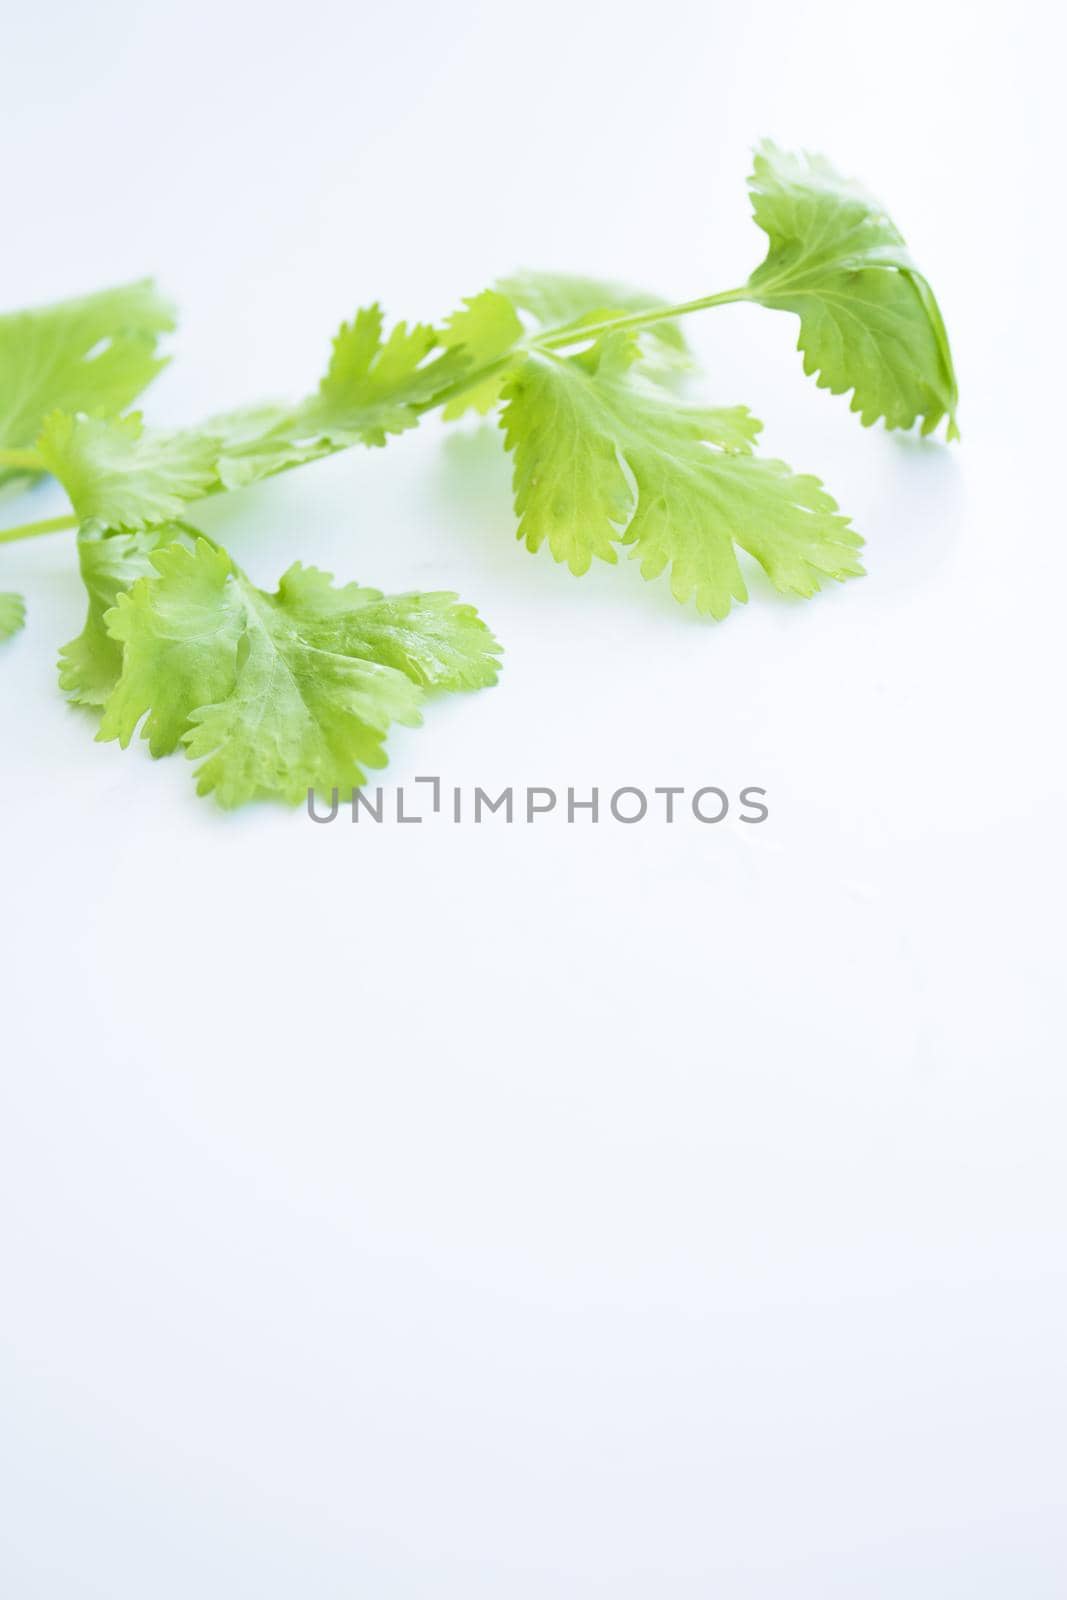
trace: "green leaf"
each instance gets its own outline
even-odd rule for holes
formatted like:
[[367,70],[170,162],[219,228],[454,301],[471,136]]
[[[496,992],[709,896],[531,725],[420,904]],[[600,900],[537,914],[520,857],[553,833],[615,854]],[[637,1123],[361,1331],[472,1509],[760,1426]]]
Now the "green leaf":
[[36,446],[45,466],[62,482],[80,518],[101,521],[113,530],[137,530],[179,516],[185,506],[207,494],[236,489],[356,444],[383,445],[388,435],[415,426],[423,409],[470,364],[466,350],[450,348],[428,361],[438,337],[429,327],[398,324],[383,342],[380,309],[371,306],[338,332],[328,372],[315,396],[296,405],[264,404],[215,415],[198,429],[145,430],[139,413],[110,421],[55,412],[46,419]]
[[218,488],[236,490],[265,478],[333,453],[337,447],[327,439],[309,435],[302,408],[275,404],[260,404],[208,418],[199,432],[215,441]]
[[66,489],[77,515],[84,520],[97,520],[112,529],[136,530],[179,516],[186,503],[203,495],[217,483],[218,441],[211,436],[191,431],[168,432],[145,430],[139,413],[108,421],[56,413],[46,420],[37,445],[41,458]]
[[883,418],[889,428],[908,428],[922,417],[922,432],[929,435],[946,416],[948,438],[959,437],[955,416],[959,393],[945,327],[933,291],[909,257],[902,237],[879,203],[817,155],[790,155],[768,141],[759,146],[750,183],[755,219],[771,240],[766,258],[749,280],[749,297],[765,306],[795,312],[801,320],[798,347],[804,354],[804,371],[836,395],[853,390],[851,406],[866,427]]
[[289,616],[314,625],[319,646],[392,666],[425,690],[465,691],[493,685],[498,677],[500,647],[474,608],[460,603],[452,592],[414,592],[386,597],[378,590],[350,584],[337,589],[330,574],[297,562],[280,580],[277,599]]
[[862,542],[816,478],[794,474],[784,463],[749,454],[759,424],[742,408],[725,411],[680,403],[633,379],[625,335],[605,337],[586,360],[533,355],[509,382],[503,419],[507,447],[515,456],[514,481],[520,536],[533,551],[546,541],[554,556],[581,574],[595,556],[614,561],[616,542],[631,545],[646,578],[670,569],[672,591],[679,602],[694,597],[698,610],[720,619],[748,596],[734,546],[754,556],[779,590],[810,596],[826,577],[841,579],[863,572],[855,552]]
[[167,525],[135,534],[110,534],[104,524],[90,520],[79,529],[77,545],[81,575],[88,595],[88,611],[82,633],[61,648],[59,662],[60,686],[76,704],[102,707],[118,681],[122,666],[122,645],[108,632],[104,619],[122,593],[141,577],[155,574],[150,555],[160,547],[180,538],[180,530]]
[[[32,447],[45,416],[53,410],[80,411],[95,417],[111,417],[126,409],[167,363],[155,353],[160,335],[174,328],[173,310],[148,280],[86,297],[0,316],[0,446],[12,449]],[[0,481],[14,474],[0,472]]]
[[25,622],[25,606],[21,596],[13,593],[0,593],[0,641],[9,638],[21,630]]
[[[524,331],[513,304],[506,295],[495,289],[489,289],[464,301],[463,308],[449,318],[440,334],[441,343],[450,348],[461,348],[466,352],[472,369],[490,365],[505,356],[523,336]],[[500,372],[489,376],[476,386],[448,402],[442,413],[444,420],[454,420],[470,409],[484,415],[497,404],[506,373]]]
[[300,408],[298,422],[302,437],[319,436],[340,448],[356,443],[381,447],[389,436],[416,426],[421,411],[469,365],[464,351],[450,348],[428,360],[440,341],[429,325],[398,323],[383,342],[381,309],[377,304],[360,311],[352,323],[343,325],[334,341],[331,361],[317,395]]
[[296,803],[311,789],[348,792],[365,782],[365,769],[385,765],[383,742],[390,723],[418,724],[422,688],[474,688],[496,681],[499,647],[476,613],[447,594],[386,597],[353,584],[337,590],[327,574],[295,565],[272,595],[255,588],[226,553],[201,540],[193,550],[174,544],[152,554],[156,576],[138,580],[107,616],[108,629],[124,649],[123,672],[105,707],[99,737],[128,743],[141,719],[153,755],[163,755],[184,742],[189,758],[198,761],[198,792],[213,792],[224,807],[234,807],[261,795]]

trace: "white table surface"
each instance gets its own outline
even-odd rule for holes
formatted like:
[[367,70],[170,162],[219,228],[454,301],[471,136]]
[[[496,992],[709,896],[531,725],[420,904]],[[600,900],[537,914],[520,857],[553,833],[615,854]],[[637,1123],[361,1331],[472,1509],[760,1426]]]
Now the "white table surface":
[[772,452],[824,477],[868,540],[869,577],[800,605],[758,591],[724,626],[703,623],[628,566],[578,580],[514,543],[507,463],[491,428],[449,438],[436,421],[380,451],[354,452],[208,508],[204,521],[264,583],[299,557],[385,588],[450,587],[479,605],[508,648],[499,688],[431,707],[424,729],[393,737],[389,785],[437,772],[447,785],[765,785],[766,825],[319,826],[270,806],[226,817],[195,797],[189,763],[100,744],[55,686],[54,649],[81,625],[68,536],[0,550],[0,586],[25,592],[30,623],[0,659],[0,1285],[0,1590],[14,1600],[547,1600],[1053,1599],[1067,1592],[1063,943],[1063,43],[1046,8],[908,4],[301,6],[62,4],[6,17],[1,305],[14,307],[156,272],[183,309],[174,362],[145,405],[163,423],[314,382],[336,323],[376,296],[397,316],[434,317],[518,264],[620,276],[681,298],[732,286],[763,254],[743,190],[751,144],[762,135],[822,150],[884,197],[940,295],[958,357],[963,445],[949,449],[871,431],[801,374],[793,319],[743,306],[691,321],[711,400],[752,405]]

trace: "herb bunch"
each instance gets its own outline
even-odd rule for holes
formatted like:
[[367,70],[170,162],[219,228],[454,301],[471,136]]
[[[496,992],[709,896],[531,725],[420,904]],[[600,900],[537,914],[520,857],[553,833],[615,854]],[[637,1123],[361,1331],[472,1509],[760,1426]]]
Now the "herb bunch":
[[[379,447],[435,409],[447,420],[496,411],[511,456],[519,540],[581,573],[627,549],[647,579],[667,573],[674,597],[719,620],[748,597],[738,551],[756,560],[778,591],[811,597],[825,581],[860,576],[860,538],[819,480],[755,452],[761,424],[744,406],[708,407],[680,395],[693,364],[680,324],[687,315],[744,300],[797,315],[804,370],[834,394],[848,393],[862,423],[956,435],[957,386],[945,327],[934,295],[881,206],[819,157],[791,155],[766,142],[758,150],[749,184],[755,219],[769,239],[766,256],[743,286],[673,305],[611,283],[549,274],[521,274],[469,298],[441,327],[399,322],[387,332],[377,304],[340,327],[319,389],[295,405],[266,404],[221,414],[192,429],[152,430],[129,408],[165,363],[158,341],[175,326],[170,307],[148,281],[0,319],[0,489],[20,491],[50,473],[70,496],[71,514],[0,530],[0,544],[73,528],[89,607],[84,628],[60,653],[60,684],[72,700],[100,711],[99,737],[127,745],[139,727],[157,757],[182,747],[197,764],[197,788],[230,807],[262,795],[298,802],[309,789],[349,793],[385,760],[383,742],[391,722],[416,724],[427,691],[475,689],[495,683],[501,649],[478,613],[449,593],[385,595],[295,563],[268,594],[189,519],[191,505],[359,444]],[[21,598],[0,593],[0,639],[15,634],[25,621]]]

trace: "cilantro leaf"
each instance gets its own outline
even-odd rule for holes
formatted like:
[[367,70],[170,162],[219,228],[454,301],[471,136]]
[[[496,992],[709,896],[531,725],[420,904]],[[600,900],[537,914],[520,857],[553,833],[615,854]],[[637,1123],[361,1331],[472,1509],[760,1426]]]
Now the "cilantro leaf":
[[151,553],[179,537],[181,531],[165,524],[145,532],[129,534],[109,534],[105,524],[95,520],[84,523],[79,530],[77,543],[80,571],[88,596],[88,613],[81,633],[61,648],[59,662],[60,686],[76,704],[102,707],[118,681],[122,666],[122,647],[106,628],[104,617],[117,602],[118,595],[143,576],[154,575]]
[[955,417],[958,394],[951,353],[940,310],[929,284],[912,262],[901,235],[879,204],[819,156],[788,154],[768,141],[759,146],[749,184],[755,219],[771,240],[765,260],[749,279],[748,297],[770,308],[792,311],[800,317],[799,349],[804,353],[804,370],[835,395],[853,390],[851,406],[866,427],[883,418],[889,428],[908,428],[921,417],[923,434],[931,433],[946,416],[948,439],[959,437]]
[[352,323],[343,325],[335,339],[330,363],[317,395],[300,408],[299,424],[304,436],[319,435],[339,448],[356,443],[383,446],[387,437],[417,425],[421,408],[431,401],[469,365],[463,350],[446,348],[432,360],[427,359],[439,344],[437,333],[428,325],[398,323],[383,342],[381,307],[374,305],[359,312]]
[[302,408],[275,404],[261,404],[210,417],[199,431],[215,442],[217,486],[224,490],[236,490],[262,479],[333,453],[336,448],[328,439],[310,436],[303,419]]
[[81,411],[95,417],[112,417],[127,408],[167,362],[155,354],[159,336],[174,329],[174,311],[148,280],[81,298],[0,316],[0,445],[14,449],[33,446],[45,416],[53,410]]
[[260,405],[213,416],[200,429],[146,430],[138,413],[108,422],[57,413],[47,419],[38,443],[38,454],[65,488],[77,513],[84,519],[102,522],[113,530],[135,530],[177,516],[183,507],[208,494],[239,489],[266,477],[332,453],[338,447],[321,437],[308,437],[299,406]]
[[[827,580],[860,575],[859,539],[819,481],[753,453],[760,425],[745,407],[715,408],[679,400],[675,381],[692,366],[679,319],[745,299],[799,315],[804,369],[834,393],[848,392],[863,423],[956,432],[956,377],[939,306],[883,208],[819,157],[788,155],[769,143],[758,148],[750,188],[756,220],[768,237],[767,256],[745,285],[671,304],[624,285],[560,274],[521,273],[465,300],[440,328],[401,322],[387,332],[376,303],[341,327],[319,389],[297,404],[258,404],[212,416],[199,428],[153,432],[128,407],[161,366],[156,343],[174,321],[148,282],[0,319],[0,482],[50,471],[66,486],[74,512],[3,528],[0,544],[81,526],[76,549],[89,603],[84,628],[60,653],[61,685],[76,702],[102,708],[101,736],[127,743],[140,725],[155,755],[183,746],[198,765],[199,788],[229,807],[262,794],[297,800],[309,788],[353,789],[383,757],[389,724],[417,721],[424,691],[474,688],[495,681],[499,648],[477,614],[450,594],[384,596],[296,563],[271,594],[256,588],[225,552],[179,520],[189,502],[242,487],[357,444],[381,446],[438,406],[448,419],[501,406],[522,541],[581,572],[627,548],[648,579],[668,571],[674,596],[719,619],[747,597],[741,552],[753,558],[781,591],[810,596]],[[0,639],[23,625],[22,599],[0,594]]]
[[297,563],[279,581],[278,600],[290,616],[313,625],[318,645],[387,665],[405,674],[415,684],[429,690],[459,691],[491,686],[497,680],[499,646],[473,607],[459,603],[452,592],[414,592],[392,596],[353,583],[335,588],[331,574]]
[[217,487],[231,490],[357,444],[383,446],[388,437],[416,426],[423,410],[469,366],[466,350],[440,347],[447,343],[428,325],[398,323],[384,339],[381,307],[374,305],[359,311],[353,321],[342,326],[334,340],[330,364],[316,394],[296,405],[260,405],[210,417],[199,433],[215,439]]
[[430,362],[426,359],[439,343],[433,328],[399,323],[383,341],[381,311],[376,305],[361,312],[337,334],[329,368],[316,395],[291,407],[269,403],[212,416],[200,429],[145,430],[140,414],[109,420],[55,412],[45,420],[36,448],[44,465],[62,482],[80,519],[103,521],[112,530],[137,530],[178,516],[183,507],[207,494],[235,489],[358,443],[383,446],[388,436],[415,426],[423,409],[470,364],[465,349],[446,349]]
[[47,418],[38,441],[38,451],[47,468],[63,485],[79,518],[97,520],[114,529],[137,530],[178,516],[186,503],[206,493],[217,481],[218,442],[212,436],[190,431],[145,431],[140,413],[112,420],[100,420],[79,414],[72,416],[57,412]]
[[179,543],[156,551],[151,557],[156,576],[140,578],[107,615],[108,629],[123,648],[123,672],[104,709],[99,737],[128,743],[141,719],[153,755],[163,755],[184,742],[189,758],[200,762],[197,789],[230,808],[262,795],[297,803],[309,789],[349,791],[365,782],[365,769],[385,765],[383,741],[390,723],[418,724],[422,688],[468,688],[494,683],[500,648],[475,612],[445,593],[388,598],[353,584],[337,590],[328,575],[298,566],[290,569],[273,595],[256,588],[224,552],[201,539],[191,551]]
[[[473,370],[491,365],[507,354],[522,338],[524,330],[511,300],[497,289],[489,289],[464,301],[463,308],[449,318],[440,334],[440,340],[447,348],[460,348],[466,352]],[[475,387],[464,391],[445,405],[442,414],[445,420],[455,420],[471,408],[484,416],[498,402],[505,374],[497,371],[491,374]]]
[[728,412],[684,404],[632,381],[629,341],[620,333],[603,338],[585,359],[534,354],[508,383],[503,423],[507,447],[515,456],[514,485],[520,537],[534,551],[546,540],[553,555],[581,574],[595,556],[614,561],[616,541],[630,546],[648,579],[670,567],[672,593],[681,602],[694,597],[699,611],[721,618],[748,595],[734,549],[738,545],[757,560],[779,590],[810,596],[826,577],[843,578],[863,572],[855,553],[861,541],[816,478],[796,475],[782,462],[753,457],[750,446],[759,425],[742,407]]
[[25,622],[25,606],[21,596],[13,593],[0,593],[0,641],[7,639],[21,630]]

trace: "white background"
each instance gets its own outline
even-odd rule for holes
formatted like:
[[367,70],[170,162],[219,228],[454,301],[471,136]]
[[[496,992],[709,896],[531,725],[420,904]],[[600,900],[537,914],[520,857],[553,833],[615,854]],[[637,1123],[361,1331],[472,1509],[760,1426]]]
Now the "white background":
[[[767,825],[320,826],[268,806],[227,818],[194,796],[189,763],[103,745],[57,691],[52,660],[83,611],[69,536],[0,550],[0,587],[24,590],[30,622],[1,659],[0,1590],[12,1600],[439,1600],[1061,1597],[1067,1591],[1064,1166],[1063,890],[1062,41],[1038,6],[742,4],[148,5],[107,1],[14,10],[5,20],[2,305],[10,308],[156,272],[183,310],[174,363],[146,401],[164,423],[315,382],[336,323],[376,296],[396,315],[433,317],[517,265],[590,271],[686,298],[738,283],[763,253],[743,185],[756,138],[820,149],[883,196],[940,295],[958,358],[964,440],[952,449],[871,431],[802,376],[792,318],[742,306],[692,321],[709,400],[753,406],[772,452],[824,477],[868,540],[869,577],[799,604],[766,591],[718,627],[682,610],[629,564],[578,580],[514,543],[506,461],[491,427],[449,438],[435,420],[380,452],[354,452],[208,508],[204,521],[265,584],[298,556],[383,588],[454,587],[481,608],[508,647],[499,688],[431,707],[424,728],[392,738],[390,783],[438,772],[447,785],[765,785]],[[0,508],[8,524],[60,509],[56,490]]]

